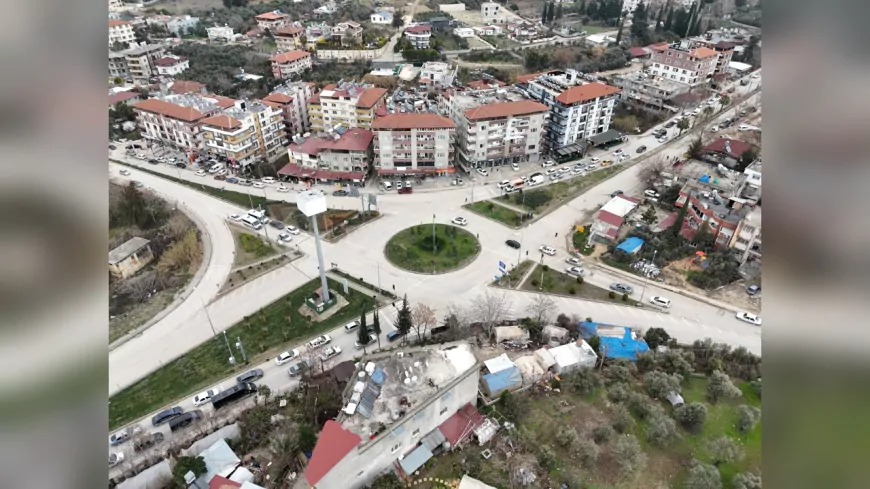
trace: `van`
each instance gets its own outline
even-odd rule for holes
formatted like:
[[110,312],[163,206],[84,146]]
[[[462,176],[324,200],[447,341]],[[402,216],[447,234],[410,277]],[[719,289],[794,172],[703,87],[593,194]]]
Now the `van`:
[[201,410],[196,410],[187,412],[173,419],[169,423],[170,432],[174,432],[178,430],[188,426],[194,422],[198,420],[203,418],[203,414]]
[[263,210],[257,209],[250,209],[247,214],[248,215],[261,222],[265,219],[267,213]]
[[249,215],[245,215],[247,216],[242,217],[241,221],[246,225],[254,230],[258,230],[262,228],[262,225],[259,220]]
[[392,183],[388,181],[381,181],[381,186],[386,190],[392,190]]

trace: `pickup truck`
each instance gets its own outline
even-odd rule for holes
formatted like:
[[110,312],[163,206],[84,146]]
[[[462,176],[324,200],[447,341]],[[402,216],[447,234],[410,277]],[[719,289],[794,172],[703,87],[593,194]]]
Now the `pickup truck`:
[[324,361],[329,359],[342,353],[341,348],[336,345],[324,348],[320,357]]
[[328,335],[322,335],[317,337],[310,341],[308,343],[309,348],[317,348],[321,347],[325,345],[331,341],[331,337]]

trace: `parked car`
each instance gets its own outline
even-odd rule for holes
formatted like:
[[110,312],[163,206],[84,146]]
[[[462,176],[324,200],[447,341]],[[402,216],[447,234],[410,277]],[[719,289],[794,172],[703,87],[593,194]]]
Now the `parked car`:
[[644,194],[649,197],[655,198],[659,198],[661,196],[660,195],[657,191],[650,189],[644,191]]
[[672,302],[668,299],[660,296],[654,296],[649,299],[650,304],[665,308],[669,308]]
[[488,171],[484,169],[480,168],[479,168],[475,170],[477,173],[485,177],[488,176]]
[[275,228],[280,230],[285,228],[285,226],[283,222],[276,220],[270,220],[269,223],[270,226],[275,227]]
[[658,144],[659,143],[665,143],[667,140],[667,136],[662,136],[657,139]]
[[257,188],[261,189],[265,188],[265,185],[261,182],[254,182],[253,185],[254,188]]
[[613,155],[617,157],[618,157],[623,154],[623,150],[621,149],[617,149],[617,150],[613,152]]
[[265,184],[272,184],[276,182],[276,180],[274,177],[268,176],[267,177],[263,177],[261,181]]
[[342,353],[342,351],[340,347],[336,345],[332,345],[323,349],[320,358],[325,361]]
[[519,164],[517,163],[512,163],[511,166],[514,172],[515,171],[519,171]]
[[335,196],[347,196],[348,194],[349,193],[345,190],[335,190],[332,195]]
[[555,248],[545,245],[543,245],[539,247],[539,251],[550,256],[555,256],[556,252]]
[[355,330],[359,327],[361,323],[357,320],[353,320],[345,325],[345,330],[348,332]]
[[761,326],[762,322],[761,317],[747,312],[739,312],[736,314],[736,318],[742,321],[752,324]]
[[197,176],[201,177],[206,175],[207,174],[205,170],[200,169],[194,174]]
[[401,194],[411,194],[413,191],[412,187],[407,186],[403,186],[405,187],[399,188],[398,193]]
[[293,235],[298,235],[300,232],[298,228],[294,226],[288,226],[290,225],[286,226],[286,232],[287,232]]
[[396,189],[400,191],[404,188],[403,184],[401,181],[397,181],[395,185]]
[[108,459],[108,463],[109,467],[113,467],[124,461],[124,456],[123,452],[118,452],[116,453],[110,453]]
[[264,371],[261,369],[254,369],[239,375],[236,379],[238,383],[246,383],[262,378],[264,375]]
[[227,177],[225,181],[228,183],[235,184],[237,184],[239,180],[237,177]]
[[520,249],[522,245],[518,242],[514,240],[509,239],[504,242],[509,246],[515,249]]
[[633,293],[633,289],[630,285],[619,283],[614,283],[610,285],[610,289],[616,292],[620,293],[629,294]]
[[546,168],[548,167],[555,166],[555,161],[551,160],[546,160],[542,162],[542,168]]
[[621,190],[617,190],[613,192],[612,192],[610,196],[612,197],[616,197],[618,195],[623,194],[623,191]]
[[596,157],[593,157],[589,160],[593,163],[597,163],[601,160],[600,159]]
[[147,434],[136,440],[133,446],[135,452],[140,452],[148,449],[158,444],[163,442],[165,438],[164,434],[160,432],[152,432]]
[[374,333],[370,333],[369,336],[369,341],[363,345],[359,340],[355,340],[355,348],[358,349],[362,349],[365,345],[365,347],[369,346],[374,343],[377,342],[377,335]]
[[642,153],[646,151],[648,146],[642,145],[641,146],[637,148],[636,152],[638,153]]
[[462,226],[466,226],[468,222],[466,218],[458,216],[458,217],[453,218],[452,223]]
[[133,427],[125,428],[113,434],[109,437],[109,442],[111,446],[115,446],[127,441],[137,434],[141,433],[142,428],[138,426]]
[[748,295],[753,296],[761,292],[761,287],[757,285],[749,285],[751,286],[747,287],[746,291]]
[[325,334],[315,338],[308,342],[308,346],[312,349],[321,347],[332,341],[331,340],[331,336]]
[[156,427],[180,415],[185,411],[181,406],[176,406],[171,408],[164,410],[152,417],[152,425]]
[[193,401],[194,406],[198,406],[197,407],[206,403],[215,395],[221,391],[221,387],[214,387],[216,388],[209,389],[194,396]]
[[279,241],[283,242],[288,243],[292,241],[292,238],[290,234],[286,233],[280,233],[278,236]]
[[290,377],[297,377],[310,368],[310,367],[307,361],[304,360],[290,366],[287,371]]
[[214,178],[215,180],[222,181],[226,180],[226,176],[222,174],[218,174],[214,176]]
[[228,216],[229,218],[230,219],[234,221],[239,222],[243,219],[242,218],[239,214],[232,214]]
[[398,330],[393,330],[388,333],[387,333],[386,337],[388,341],[393,342],[399,339],[403,336],[401,332]]
[[670,128],[676,125],[677,123],[676,121],[672,120],[670,121],[669,121],[662,127],[666,128]]
[[578,266],[582,265],[582,261],[579,259],[575,257],[570,257],[566,259],[566,262],[574,266]]
[[291,360],[300,356],[300,353],[298,349],[292,349],[287,351],[283,352],[276,357],[275,360],[276,365],[280,366],[285,364]]
[[280,192],[289,192],[290,190],[290,188],[286,186],[282,183],[277,187],[277,191]]
[[175,165],[176,167],[181,169],[185,169],[187,165],[183,162],[176,162]]
[[127,176],[128,176],[131,174],[129,170],[125,169],[122,169],[119,171],[120,175]]
[[566,272],[570,274],[578,276],[582,276],[584,274],[584,270],[576,266],[566,267]]
[[193,411],[187,412],[169,422],[170,431],[174,432],[183,428],[189,425],[198,420],[203,418],[203,412],[200,410],[195,410]]

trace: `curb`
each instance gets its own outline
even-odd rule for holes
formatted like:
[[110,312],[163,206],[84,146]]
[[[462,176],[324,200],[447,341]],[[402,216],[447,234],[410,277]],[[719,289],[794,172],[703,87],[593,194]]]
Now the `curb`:
[[[511,229],[518,230],[528,226],[529,223],[533,222],[535,218],[530,219],[522,225],[518,227],[514,226],[510,226],[500,221],[488,216],[481,213],[469,207],[464,207],[472,204],[465,204],[461,207],[467,210],[472,213],[479,216]],[[500,206],[506,209],[516,212],[512,209],[508,208],[504,206]],[[482,202],[487,202],[490,200],[485,200]],[[499,205],[501,204],[494,203],[494,205]]]
[[380,211],[376,211],[379,213],[378,216],[365,222],[358,226],[352,228],[350,232],[345,232],[338,236],[337,237],[329,238],[322,237],[322,239],[330,243],[338,243],[343,239],[348,236],[353,232],[358,230],[371,223],[375,222],[385,216]]

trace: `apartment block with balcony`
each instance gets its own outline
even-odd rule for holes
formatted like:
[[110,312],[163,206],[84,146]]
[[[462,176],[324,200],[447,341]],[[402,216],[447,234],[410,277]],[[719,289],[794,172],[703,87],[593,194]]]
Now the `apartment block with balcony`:
[[302,44],[302,38],[305,34],[306,31],[304,27],[297,25],[288,25],[272,31],[276,44],[278,52],[290,51],[297,49],[306,49]]
[[420,113],[400,113],[378,117],[371,126],[375,136],[375,166],[379,174],[445,174],[453,172],[454,148],[456,125],[451,119],[436,114]]
[[158,74],[169,76],[175,76],[181,73],[189,67],[189,61],[187,57],[183,56],[168,55],[154,61]]
[[348,47],[361,45],[363,41],[363,28],[359,23],[352,21],[347,21],[336,24],[332,29],[331,36],[334,39],[338,40],[343,47]]
[[760,262],[762,250],[761,231],[761,206],[756,206],[749,212],[739,224],[729,244],[738,254],[741,265],[749,261]]
[[705,47],[692,47],[692,42],[687,38],[678,43],[667,46],[657,46],[653,48],[654,52],[651,56],[651,60],[647,70],[654,76],[661,77],[694,87],[705,85],[711,81],[716,68],[719,55],[715,50]]
[[600,82],[587,82],[581,78],[580,74],[572,70],[562,71],[554,71],[522,78],[518,88],[533,99],[538,100],[550,108],[545,143],[551,151],[578,142],[583,142],[596,135],[608,131],[620,89]]
[[219,113],[224,109],[234,106],[235,100],[214,95],[203,95],[190,93],[181,95],[166,95],[156,98],[145,100],[132,105],[137,117],[137,122],[144,138],[153,141],[158,141],[164,144],[184,150],[191,151],[201,149],[202,145],[202,129],[200,124],[202,120]]
[[133,83],[137,85],[150,85],[150,79],[159,74],[156,62],[165,56],[165,48],[161,45],[153,44],[133,47],[122,52],[124,54],[128,70],[128,75],[133,79]]
[[737,183],[732,199],[740,199],[748,204],[753,205],[760,203],[761,199],[762,176],[761,169],[762,164],[760,160],[756,160],[745,169],[741,178]]
[[673,97],[690,92],[690,85],[659,77],[654,77],[642,72],[635,72],[614,75],[608,82],[621,89],[620,98],[625,103],[648,109],[662,111],[679,109],[670,101]]
[[528,100],[491,103],[465,110],[459,120],[457,132],[458,161],[467,171],[471,168],[476,168],[523,162],[538,162],[542,152],[542,141],[549,111],[547,106],[538,102]]
[[135,31],[131,22],[122,20],[108,20],[108,46],[111,47],[116,43],[120,43],[127,45],[135,41]]
[[425,49],[429,48],[432,31],[431,27],[424,25],[417,25],[415,26],[407,27],[404,32],[404,36],[412,45],[416,49]]
[[286,25],[290,20],[290,16],[282,13],[278,10],[265,13],[255,16],[255,20],[259,28],[263,30],[268,30],[272,32]]
[[129,72],[126,60],[126,57],[123,53],[110,51],[109,54],[109,61],[108,65],[109,69],[109,76],[112,78],[119,77],[125,79],[129,76]]
[[280,110],[258,101],[251,102],[239,100],[231,107],[218,114],[201,120],[200,124],[202,129],[203,149],[213,154],[222,156],[244,167],[257,161],[275,161],[284,155],[287,141],[283,127],[283,118]]
[[273,75],[277,80],[287,79],[291,79],[298,76],[304,71],[310,69],[312,65],[312,57],[310,52],[299,50],[293,50],[286,52],[277,54],[269,58],[271,62]]
[[288,148],[289,163],[277,173],[281,175],[301,179],[309,179],[319,182],[346,182],[364,186],[366,176],[370,171],[373,159],[373,131],[357,128],[327,136],[317,137],[294,137],[293,142]]
[[686,239],[691,239],[696,231],[706,222],[710,231],[715,237],[715,244],[716,248],[729,246],[740,223],[754,208],[736,199],[725,197],[723,193],[708,192],[703,185],[695,181],[689,181],[680,191],[678,199],[674,204],[678,207],[689,206],[684,221],[681,225],[681,232]]
[[315,95],[308,100],[308,111],[312,131],[320,132],[335,128],[336,126],[370,128],[375,118],[375,110],[384,106],[388,90],[350,81],[343,82],[338,85],[332,84],[326,86],[319,94]]
[[267,96],[263,98],[263,102],[281,110],[286,138],[289,142],[295,136],[305,134],[310,128],[307,102],[315,89],[315,84],[310,82],[287,82],[277,87]]

